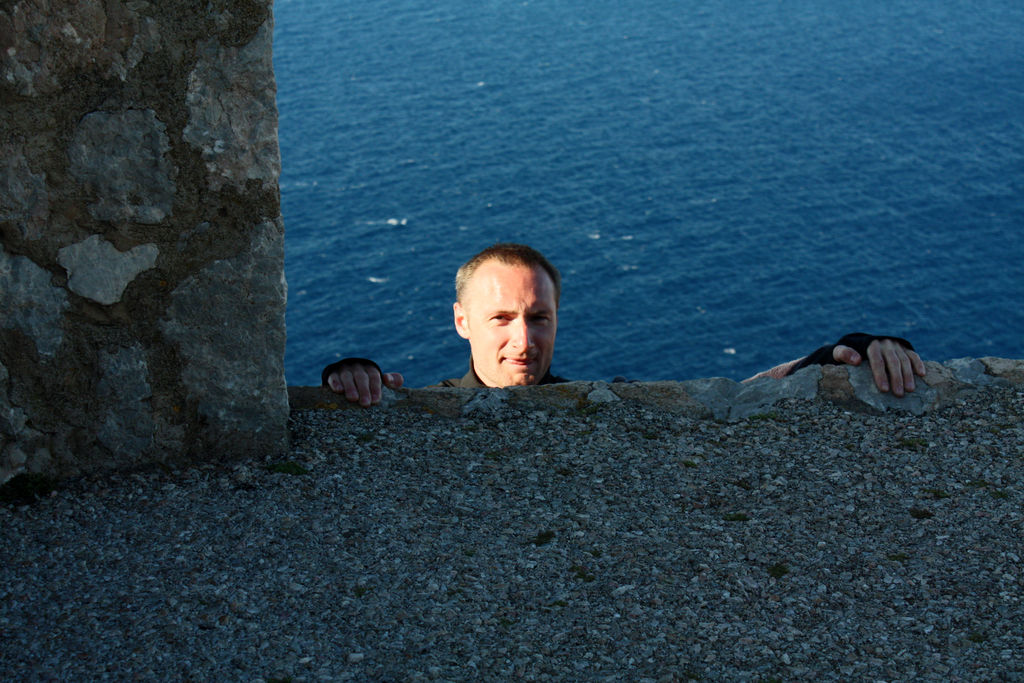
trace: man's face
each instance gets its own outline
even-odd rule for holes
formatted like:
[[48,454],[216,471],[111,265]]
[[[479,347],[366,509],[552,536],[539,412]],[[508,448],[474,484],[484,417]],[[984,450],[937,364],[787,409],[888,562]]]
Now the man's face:
[[545,376],[551,364],[557,327],[557,310],[553,282],[543,268],[532,268],[520,265],[508,265],[491,259],[479,266],[466,286],[462,302],[454,303],[454,321],[458,333],[470,342],[474,369],[478,377],[485,385],[493,387],[536,384]]

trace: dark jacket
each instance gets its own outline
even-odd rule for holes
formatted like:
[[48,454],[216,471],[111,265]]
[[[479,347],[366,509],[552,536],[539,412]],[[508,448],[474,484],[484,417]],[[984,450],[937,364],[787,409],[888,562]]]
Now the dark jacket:
[[[435,385],[430,386],[445,387],[478,388],[486,388],[487,385],[483,384],[476,375],[471,357],[469,364],[469,370],[465,375],[460,378],[454,378],[445,380]],[[537,384],[546,384],[561,383],[570,381],[564,378],[552,375],[550,369],[543,378]]]

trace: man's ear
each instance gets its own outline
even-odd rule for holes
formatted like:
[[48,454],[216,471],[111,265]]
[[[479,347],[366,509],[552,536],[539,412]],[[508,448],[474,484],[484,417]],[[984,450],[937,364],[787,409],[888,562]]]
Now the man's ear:
[[465,339],[469,339],[469,330],[467,317],[467,313],[460,303],[457,300],[453,305],[454,322],[456,330],[461,337]]

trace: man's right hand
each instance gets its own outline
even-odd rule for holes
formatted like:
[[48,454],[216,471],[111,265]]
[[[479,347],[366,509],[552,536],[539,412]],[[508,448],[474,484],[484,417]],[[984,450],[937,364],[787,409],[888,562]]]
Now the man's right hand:
[[364,407],[379,403],[381,399],[381,389],[383,385],[393,389],[401,387],[405,381],[400,373],[382,373],[373,365],[359,362],[343,363],[327,377],[327,384],[335,393],[344,394],[346,399],[351,402],[357,402]]
[[[906,392],[913,392],[916,387],[914,376],[924,377],[927,372],[924,363],[916,352],[905,348],[896,340],[883,338],[872,341],[867,349],[869,363],[876,386],[882,392],[890,392],[897,397],[903,397]],[[860,353],[851,347],[839,344],[833,348],[833,357],[839,364],[860,365],[863,360]]]

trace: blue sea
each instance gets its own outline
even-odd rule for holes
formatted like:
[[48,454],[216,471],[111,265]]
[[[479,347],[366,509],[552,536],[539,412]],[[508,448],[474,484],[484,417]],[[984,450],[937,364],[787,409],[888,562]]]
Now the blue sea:
[[318,384],[321,366],[343,356],[369,356],[416,387],[465,373],[469,347],[452,329],[454,270],[471,255],[497,241],[524,241],[542,250],[563,272],[564,285],[554,372],[574,379],[610,379],[617,374],[643,380],[724,376],[738,380],[856,330],[909,337],[925,358],[940,360],[964,356],[1024,357],[1024,4],[1017,0],[771,0],[687,2],[680,0],[276,0],[275,41],[288,287],[286,374],[289,384]]

